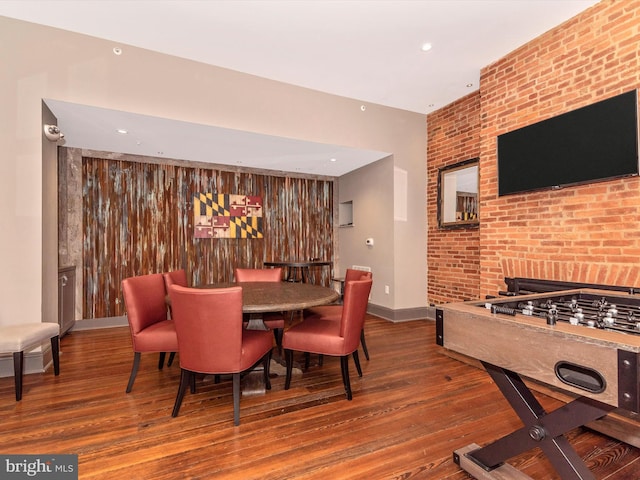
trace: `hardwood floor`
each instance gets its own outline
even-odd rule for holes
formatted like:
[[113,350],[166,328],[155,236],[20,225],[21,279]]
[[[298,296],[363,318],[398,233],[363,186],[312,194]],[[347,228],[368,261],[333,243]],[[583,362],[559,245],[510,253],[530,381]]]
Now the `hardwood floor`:
[[[209,377],[198,381],[196,394],[186,393],[178,418],[170,417],[179,381],[179,364],[157,370],[157,355],[142,355],[141,367],[131,394],[124,393],[133,357],[127,328],[72,332],[61,340],[61,375],[54,378],[52,371],[25,376],[23,401],[15,403],[13,378],[0,378],[1,454],[78,453],[80,479],[339,479],[437,479],[458,480],[471,478],[452,461],[452,451],[472,443],[484,445],[520,427],[520,421],[485,372],[446,356],[434,342],[434,324],[428,320],[394,324],[369,315],[365,326],[371,361],[361,358],[363,377],[359,379],[351,363],[353,401],[346,401],[337,358],[325,358],[323,367],[312,364],[307,372],[293,377],[290,391],[284,391],[284,375],[272,378],[272,390],[263,395],[244,396],[241,401],[240,426],[234,427],[230,380],[215,384]],[[640,479],[640,450],[586,429],[573,430],[568,439],[598,479]],[[538,449],[512,459],[508,462],[536,480],[559,478]],[[561,402],[548,397],[537,396],[546,410],[554,410]]]

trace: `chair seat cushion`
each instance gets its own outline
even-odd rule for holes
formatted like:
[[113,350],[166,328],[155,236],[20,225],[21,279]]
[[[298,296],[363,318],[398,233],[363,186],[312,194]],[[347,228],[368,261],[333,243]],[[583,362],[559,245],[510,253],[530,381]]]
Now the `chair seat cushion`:
[[173,320],[164,320],[151,325],[146,328],[135,335],[135,340],[134,351],[147,352],[178,352],[178,343],[174,324]]
[[272,349],[273,343],[273,336],[270,332],[259,330],[252,330],[242,329],[242,343],[241,364],[238,370],[240,372],[248,369],[254,364],[257,358],[261,358]]
[[53,337],[59,335],[60,329],[58,323],[44,322],[42,323],[32,323],[12,325],[0,326],[0,353],[12,353],[24,351],[37,346],[44,341]]
[[264,313],[263,320],[266,326],[272,329],[283,329],[285,326],[285,320],[281,313]]
[[339,336],[340,332],[340,323],[325,321],[318,317],[314,317],[305,320],[285,331],[283,342],[283,348],[292,350],[329,355],[333,355],[340,356],[352,353],[345,351],[345,345],[344,338]]

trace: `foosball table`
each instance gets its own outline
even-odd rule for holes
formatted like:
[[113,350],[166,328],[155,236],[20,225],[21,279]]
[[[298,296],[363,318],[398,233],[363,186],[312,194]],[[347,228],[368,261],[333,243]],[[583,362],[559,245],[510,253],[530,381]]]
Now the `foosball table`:
[[[475,478],[527,478],[504,461],[536,446],[542,450],[563,480],[591,479],[595,478],[564,436],[566,432],[599,419],[618,408],[636,414],[640,413],[640,296],[631,291],[627,293],[589,289],[576,289],[494,298],[480,301],[446,304],[436,308],[436,343],[454,352],[479,360],[524,424],[522,428],[484,447],[473,444],[454,452],[454,461]],[[552,412],[545,412],[523,379],[531,379],[568,393],[574,399],[566,405]]]

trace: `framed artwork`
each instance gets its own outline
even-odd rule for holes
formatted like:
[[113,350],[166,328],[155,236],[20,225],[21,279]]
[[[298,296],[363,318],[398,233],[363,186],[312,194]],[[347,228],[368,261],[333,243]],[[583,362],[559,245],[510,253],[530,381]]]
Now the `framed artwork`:
[[194,196],[194,238],[263,238],[263,208],[262,197],[256,196],[204,193],[199,193]]

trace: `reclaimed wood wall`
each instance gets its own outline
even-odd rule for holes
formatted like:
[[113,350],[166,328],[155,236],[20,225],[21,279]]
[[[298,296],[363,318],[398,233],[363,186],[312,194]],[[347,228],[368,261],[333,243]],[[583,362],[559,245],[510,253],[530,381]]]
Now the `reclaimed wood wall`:
[[[82,157],[83,233],[83,318],[98,318],[124,315],[121,281],[130,276],[163,272],[184,268],[192,285],[233,281],[233,268],[238,267],[262,267],[263,261],[317,258],[333,262],[333,181],[324,179],[281,177],[260,174],[118,160]],[[200,192],[221,193],[262,196],[264,205],[263,213],[264,239],[195,239],[193,233],[193,195]],[[331,273],[325,268],[317,281],[329,286]]]

